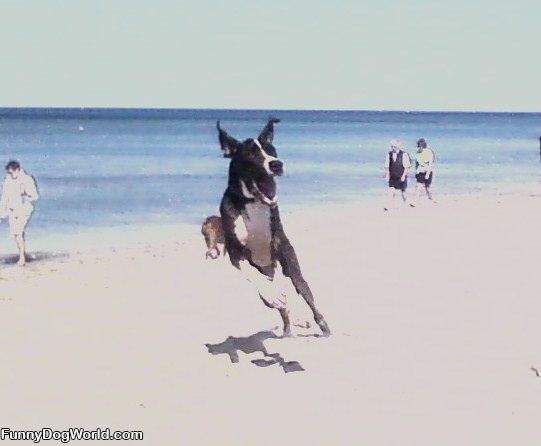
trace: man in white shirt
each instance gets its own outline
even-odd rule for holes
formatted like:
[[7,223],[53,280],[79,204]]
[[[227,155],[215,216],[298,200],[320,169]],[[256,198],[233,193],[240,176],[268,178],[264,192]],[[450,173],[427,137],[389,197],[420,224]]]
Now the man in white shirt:
[[25,229],[34,209],[33,204],[39,197],[36,185],[34,179],[23,170],[18,161],[11,160],[5,167],[7,174],[2,186],[2,193],[0,201],[0,218],[8,218],[10,233],[14,239],[18,249],[19,255],[18,265],[23,267],[26,263],[25,244]]
[[385,177],[388,181],[388,203],[384,210],[386,211],[390,209],[391,203],[394,199],[396,192],[400,191],[404,202],[407,202],[407,195],[406,191],[407,187],[407,176],[411,163],[408,153],[402,150],[402,143],[399,141],[394,139],[390,141],[390,150],[386,156],[384,165]]
[[424,189],[429,200],[433,200],[430,188],[433,179],[433,175],[435,158],[434,152],[429,148],[428,149],[426,139],[422,138],[417,141],[417,152],[415,156],[416,166],[416,178],[417,182],[416,187],[416,192],[414,202],[409,205],[415,208],[415,204],[419,201],[421,190]]

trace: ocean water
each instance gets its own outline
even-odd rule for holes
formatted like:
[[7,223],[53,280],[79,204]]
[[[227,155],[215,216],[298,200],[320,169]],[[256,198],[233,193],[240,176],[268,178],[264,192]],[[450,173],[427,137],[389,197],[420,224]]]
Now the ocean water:
[[437,167],[433,187],[435,194],[459,194],[539,182],[540,167],[539,140],[541,133],[541,114],[444,113],[335,111],[290,111],[87,109],[6,109],[0,109],[0,148],[4,162],[11,158],[20,160],[24,168],[37,179],[41,195],[30,228],[33,237],[54,234],[72,234],[89,229],[179,223],[198,223],[206,216],[217,212],[219,202],[227,181],[228,160],[221,157],[215,125],[217,118],[230,134],[240,139],[256,136],[270,115],[281,118],[282,122],[276,126],[275,141],[279,156],[285,162],[285,175],[278,179],[280,206],[286,211],[299,206],[374,198],[386,192],[382,176],[382,164],[391,138],[401,138],[410,154],[414,154],[416,139],[424,136],[437,155]]

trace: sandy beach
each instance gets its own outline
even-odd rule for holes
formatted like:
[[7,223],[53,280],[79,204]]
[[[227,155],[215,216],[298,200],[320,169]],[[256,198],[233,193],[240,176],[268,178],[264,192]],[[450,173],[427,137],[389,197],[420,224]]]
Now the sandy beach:
[[[436,204],[425,202],[415,209],[404,207],[386,214],[376,202],[307,208],[281,217],[300,258],[302,269],[333,332],[330,338],[320,338],[318,328],[295,328],[295,337],[282,340],[278,312],[267,309],[227,259],[204,260],[205,246],[197,226],[183,225],[134,231],[112,244],[73,248],[69,253],[29,263],[25,269],[10,265],[0,268],[0,344],[3,358],[0,370],[0,420],[13,429],[48,427],[59,429],[76,426],[145,431],[145,440],[134,444],[165,445],[328,445],[332,444],[401,445],[533,445],[539,441],[541,396],[541,356],[540,252],[541,203],[539,187],[530,192],[441,197]],[[303,302],[291,294],[290,305],[297,319],[310,319]],[[284,364],[305,370],[285,373]]]

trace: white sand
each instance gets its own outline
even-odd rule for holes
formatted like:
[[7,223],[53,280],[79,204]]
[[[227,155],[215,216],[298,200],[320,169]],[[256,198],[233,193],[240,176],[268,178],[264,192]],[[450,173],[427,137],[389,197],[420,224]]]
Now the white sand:
[[[266,308],[226,259],[204,261],[205,248],[198,227],[154,228],[108,247],[86,248],[81,254],[31,263],[24,269],[10,266],[0,269],[0,341],[2,360],[0,371],[0,421],[11,429],[78,426],[144,430],[146,441],[133,444],[166,445],[334,445],[338,444],[391,445],[532,445],[540,442],[541,381],[529,367],[541,368],[541,200],[537,192],[441,199],[441,203],[384,214],[372,203],[302,210],[282,217],[318,303],[334,334],[329,338],[305,337],[262,340],[268,351],[300,364],[306,371],[286,374],[278,364],[262,368],[250,362],[264,354],[239,352],[239,363],[232,364],[227,354],[209,355],[205,343],[218,344],[230,336],[245,337],[279,327],[279,313]],[[290,298],[293,311],[301,319],[309,314],[296,296]],[[295,329],[297,335],[318,334],[318,329]]]

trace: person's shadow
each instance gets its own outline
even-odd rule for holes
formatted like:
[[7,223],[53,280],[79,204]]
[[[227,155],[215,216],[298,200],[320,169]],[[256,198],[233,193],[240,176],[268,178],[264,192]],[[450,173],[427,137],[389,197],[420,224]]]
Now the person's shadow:
[[296,361],[287,361],[278,353],[269,353],[263,342],[268,339],[277,339],[281,338],[271,331],[262,331],[247,337],[236,337],[230,336],[223,342],[216,344],[205,344],[209,353],[214,355],[225,354],[229,355],[231,363],[239,363],[239,351],[248,354],[259,352],[263,353],[264,359],[257,359],[250,361],[258,367],[266,367],[277,364],[283,369],[285,373],[301,371],[306,370]]
[[[36,262],[40,262],[49,260],[66,259],[69,257],[69,254],[61,252],[43,252],[39,252],[27,253],[26,258],[27,263]],[[0,256],[0,264],[8,265],[17,263],[19,256],[14,254]]]

